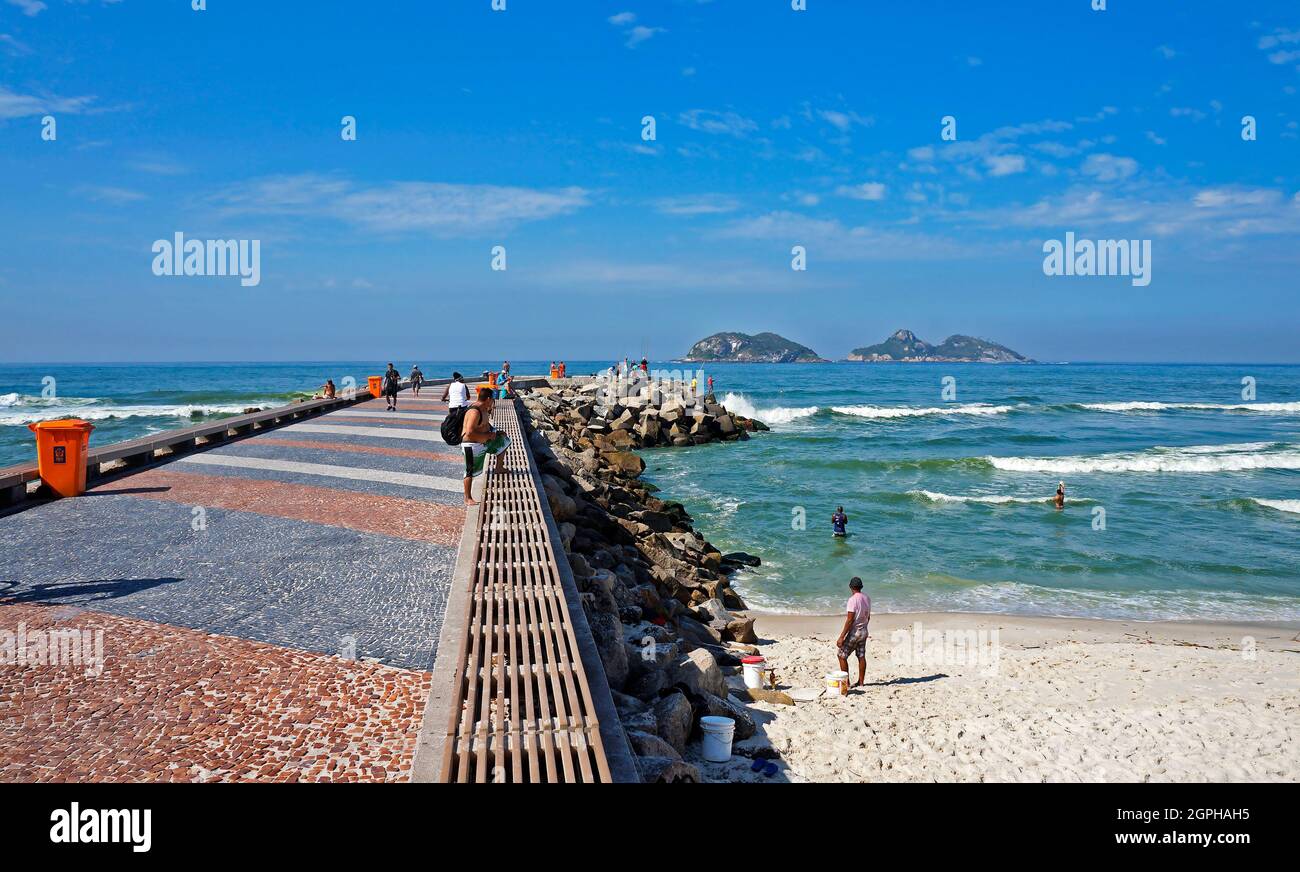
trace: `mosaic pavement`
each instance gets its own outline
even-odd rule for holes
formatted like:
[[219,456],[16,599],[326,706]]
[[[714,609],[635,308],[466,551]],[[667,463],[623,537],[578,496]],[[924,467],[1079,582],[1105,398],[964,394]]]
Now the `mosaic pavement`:
[[[437,428],[446,408],[426,391],[418,401],[404,392],[395,413],[376,400],[218,446],[94,486],[83,498],[48,502],[0,519],[0,780],[405,779],[433,664],[463,520],[459,454],[443,444]],[[12,656],[20,628],[34,641],[49,629],[103,629],[104,664],[97,674]]]

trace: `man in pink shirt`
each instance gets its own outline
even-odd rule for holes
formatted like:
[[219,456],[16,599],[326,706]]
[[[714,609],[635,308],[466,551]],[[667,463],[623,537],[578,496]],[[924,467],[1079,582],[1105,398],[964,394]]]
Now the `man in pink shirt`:
[[846,606],[847,612],[843,628],[836,642],[839,666],[842,671],[848,672],[848,659],[851,654],[856,655],[858,662],[858,680],[851,686],[856,687],[864,685],[866,667],[865,652],[871,609],[870,598],[862,592],[863,585],[861,579],[855,576],[849,581],[849,587],[852,592]]

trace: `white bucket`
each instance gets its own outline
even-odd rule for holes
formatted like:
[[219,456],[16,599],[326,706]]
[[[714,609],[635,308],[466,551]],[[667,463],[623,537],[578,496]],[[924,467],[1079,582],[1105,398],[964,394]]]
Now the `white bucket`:
[[834,693],[846,695],[848,691],[849,675],[846,671],[834,671],[827,674],[825,678],[827,688]]
[[735,724],[734,719],[718,716],[702,716],[700,720],[700,727],[703,734],[702,753],[705,760],[711,762],[720,763],[729,761],[731,757],[731,750]]
[[745,687],[753,689],[759,689],[763,687],[763,674],[766,668],[766,661],[761,658],[757,658],[757,662],[751,663],[748,662],[742,663],[743,676]]

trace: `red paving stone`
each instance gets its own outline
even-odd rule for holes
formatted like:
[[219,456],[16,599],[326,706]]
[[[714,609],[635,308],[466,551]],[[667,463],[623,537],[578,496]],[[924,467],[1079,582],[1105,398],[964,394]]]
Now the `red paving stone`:
[[0,601],[0,639],[13,640],[24,623],[30,652],[34,634],[50,630],[103,631],[103,668],[97,673],[85,664],[14,663],[12,640],[0,663],[0,781],[408,781],[431,674],[344,659],[97,612]]
[[421,459],[458,464],[463,464],[463,456],[451,445],[442,453],[412,449],[405,449],[349,443],[330,442],[322,440],[267,438],[256,444],[315,449],[342,452],[350,452]]
[[369,494],[361,492],[226,475],[205,475],[161,468],[148,470],[92,488],[87,494],[117,494],[260,514],[451,546],[459,543],[465,516],[464,508],[405,498]]

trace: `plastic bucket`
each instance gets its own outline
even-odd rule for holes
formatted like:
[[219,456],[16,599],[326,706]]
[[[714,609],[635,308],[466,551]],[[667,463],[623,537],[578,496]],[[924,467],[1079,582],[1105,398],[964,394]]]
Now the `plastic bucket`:
[[719,763],[729,761],[731,757],[731,750],[735,724],[734,719],[718,716],[704,716],[700,718],[700,727],[703,735],[702,754],[706,761]]
[[756,689],[763,688],[763,675],[766,665],[765,659],[760,656],[746,656],[741,659],[744,683],[747,688]]
[[847,695],[849,683],[849,674],[844,671],[834,671],[827,674],[825,678],[827,688],[833,692],[838,693],[843,695]]

